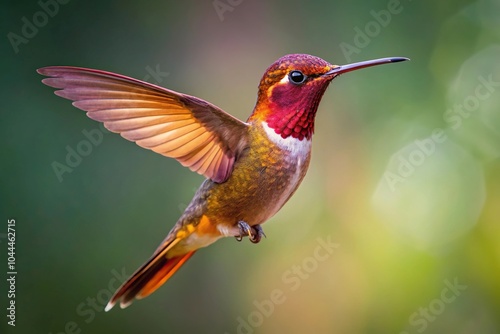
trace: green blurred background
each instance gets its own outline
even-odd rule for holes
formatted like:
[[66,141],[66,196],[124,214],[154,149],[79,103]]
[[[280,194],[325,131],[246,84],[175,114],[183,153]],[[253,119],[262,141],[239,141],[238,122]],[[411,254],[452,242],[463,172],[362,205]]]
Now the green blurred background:
[[[1,333],[500,333],[500,4],[499,0],[460,1],[272,1],[236,0],[202,1],[76,1],[44,2],[7,0],[2,3],[1,122],[2,149],[0,206],[4,225],[0,232],[2,273]],[[334,81],[326,93],[318,111],[311,167],[302,185],[287,205],[264,228],[268,237],[258,245],[227,239],[197,253],[167,284],[151,296],[124,310],[101,311],[117,284],[147,259],[180,215],[203,178],[174,162],[107,132],[78,165],[59,179],[53,169],[54,161],[64,164],[69,149],[78,149],[86,139],[84,132],[99,129],[97,124],[41,83],[35,69],[49,65],[71,65],[102,69],[128,75],[206,99],[241,119],[248,117],[255,102],[257,85],[266,67],[286,53],[309,53],[339,64],[387,56],[407,56],[413,61],[352,72]],[[9,217],[16,220],[17,269],[16,328],[6,325],[6,224]],[[318,246],[331,241],[336,247],[316,258]]]

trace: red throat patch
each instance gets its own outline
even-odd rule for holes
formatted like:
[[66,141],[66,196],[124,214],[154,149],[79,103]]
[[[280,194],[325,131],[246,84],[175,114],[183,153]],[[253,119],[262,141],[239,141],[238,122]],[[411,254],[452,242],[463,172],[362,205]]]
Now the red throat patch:
[[266,120],[269,126],[278,134],[285,138],[291,136],[300,140],[307,139],[311,139],[314,129],[314,123],[316,112],[322,96],[327,88],[328,83],[322,82],[311,82],[308,87],[302,87],[291,84],[284,84],[276,86],[271,89],[269,101],[269,107],[270,111]]

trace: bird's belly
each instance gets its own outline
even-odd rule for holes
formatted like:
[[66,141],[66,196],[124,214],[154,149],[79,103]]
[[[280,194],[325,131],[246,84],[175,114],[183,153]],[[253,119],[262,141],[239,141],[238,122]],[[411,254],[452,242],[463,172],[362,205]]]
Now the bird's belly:
[[310,158],[310,150],[305,150],[294,152],[286,152],[274,150],[262,158],[253,159],[249,157],[236,167],[228,181],[214,186],[213,192],[208,200],[208,211],[210,218],[216,223],[221,234],[227,236],[240,235],[237,226],[237,221],[244,221],[250,225],[255,225],[263,223],[277,213],[293,194],[296,190],[304,177],[308,167]]
[[256,224],[261,224],[270,218],[280,210],[297,189],[305,175],[306,167],[296,163],[289,163],[279,169],[271,172],[273,174],[268,177],[263,177],[263,181],[267,183],[267,185],[261,185],[255,194],[254,201],[258,205],[249,205],[254,208],[248,213],[250,217],[246,219],[251,220],[251,225]]

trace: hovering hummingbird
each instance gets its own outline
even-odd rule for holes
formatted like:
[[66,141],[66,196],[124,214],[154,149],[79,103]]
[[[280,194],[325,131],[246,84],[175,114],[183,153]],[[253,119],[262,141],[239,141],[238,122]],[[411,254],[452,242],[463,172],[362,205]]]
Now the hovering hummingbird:
[[371,66],[410,60],[402,57],[383,58],[340,66],[331,64],[317,57],[304,54],[290,54],[279,59],[266,70],[259,84],[257,102],[252,113],[245,123],[206,101],[152,84],[117,74],[98,70],[63,66],[39,68],[38,73],[49,77],[42,80],[44,84],[58,89],[54,94],[74,101],[74,106],[87,112],[87,116],[104,124],[106,128],[143,147],[168,157],[176,158],[181,164],[206,177],[183,214],[153,254],[113,295],[105,309],[110,310],[118,301],[123,309],[131,304],[134,298],[141,299],[152,293],[168,280],[197,250],[213,243],[223,237],[233,236],[240,242],[245,235],[255,244],[265,235],[261,225],[281,209],[297,189],[305,175],[310,161],[312,137],[316,112],[321,99],[330,82],[340,74]]

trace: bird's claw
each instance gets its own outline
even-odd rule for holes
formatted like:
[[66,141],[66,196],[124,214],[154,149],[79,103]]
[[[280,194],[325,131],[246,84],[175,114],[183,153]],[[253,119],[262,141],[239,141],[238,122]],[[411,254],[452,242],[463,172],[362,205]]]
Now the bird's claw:
[[265,233],[263,231],[262,227],[259,225],[251,226],[247,223],[243,221],[239,221],[238,224],[239,229],[240,233],[239,235],[235,237],[237,241],[241,241],[243,237],[244,236],[248,235],[249,236],[249,240],[253,243],[259,243],[262,238],[262,237],[266,237]]
[[262,237],[266,237],[266,236],[261,226],[260,225],[256,225],[252,227],[252,232],[254,232],[250,237],[250,241],[253,243],[259,243],[262,238]]

